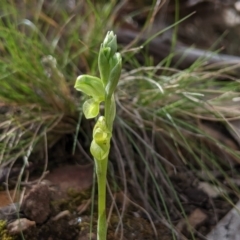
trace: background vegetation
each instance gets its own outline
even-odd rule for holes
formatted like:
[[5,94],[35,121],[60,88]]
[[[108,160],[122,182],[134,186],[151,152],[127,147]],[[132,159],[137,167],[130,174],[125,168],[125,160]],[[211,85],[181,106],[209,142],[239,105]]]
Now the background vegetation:
[[[176,221],[186,217],[192,211],[184,205],[195,200],[186,200],[185,196],[189,190],[195,189],[194,195],[198,196],[197,202],[202,194],[199,189],[199,184],[204,181],[218,189],[219,199],[233,205],[239,190],[237,185],[239,160],[239,137],[236,126],[239,118],[239,83],[236,59],[230,57],[231,62],[209,60],[209,54],[198,57],[185,68],[184,65],[188,60],[178,39],[181,24],[188,21],[192,11],[187,12],[184,16],[179,2],[164,4],[136,1],[138,7],[134,8],[134,4],[126,1],[5,1],[1,3],[0,20],[0,160],[2,168],[9,166],[22,165],[22,173],[30,162],[34,163],[46,158],[46,146],[51,156],[51,149],[55,149],[61,139],[70,139],[66,146],[68,153],[76,151],[85,156],[88,151],[91,140],[91,127],[81,115],[82,97],[72,89],[77,76],[84,73],[97,75],[97,56],[99,45],[108,30],[113,30],[118,34],[124,65],[116,97],[117,103],[117,116],[112,144],[113,148],[111,153],[109,177],[112,191],[121,191],[137,204],[142,206],[155,222],[160,221],[176,233]],[[208,51],[212,47],[212,56],[218,56],[221,33],[215,46],[208,46]],[[123,203],[122,215],[126,209],[126,198]],[[172,19],[162,17],[169,11]],[[200,235],[191,233],[191,239]],[[165,57],[163,50],[169,49]],[[159,50],[157,46],[154,41],[159,41]]]

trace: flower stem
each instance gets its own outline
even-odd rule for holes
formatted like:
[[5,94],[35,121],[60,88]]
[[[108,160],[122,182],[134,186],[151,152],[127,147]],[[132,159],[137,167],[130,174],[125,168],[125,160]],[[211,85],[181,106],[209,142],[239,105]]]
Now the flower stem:
[[108,158],[104,158],[106,159],[99,161],[95,159],[96,169],[97,176],[98,182],[98,220],[97,235],[97,239],[100,240],[106,240],[107,231],[106,214],[106,176],[107,172]]

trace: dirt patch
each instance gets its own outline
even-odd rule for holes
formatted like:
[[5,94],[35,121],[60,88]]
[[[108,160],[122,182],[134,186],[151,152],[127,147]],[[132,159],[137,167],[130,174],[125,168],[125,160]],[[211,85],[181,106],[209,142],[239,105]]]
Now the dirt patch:
[[[27,193],[19,210],[19,216],[17,213],[19,208],[15,208],[15,214],[10,218],[5,218],[8,213],[7,207],[1,208],[2,214],[1,219],[9,221],[8,222],[7,228],[9,232],[16,240],[21,239],[21,232],[22,232],[26,240],[32,240],[36,239],[41,240],[49,239],[70,240],[82,240],[89,239],[90,228],[92,223],[92,239],[96,239],[97,217],[95,213],[92,218],[90,217],[91,205],[89,204],[91,196],[91,192],[77,192],[72,190],[67,193],[59,189],[57,192],[44,182],[33,186],[31,190]],[[110,219],[108,230],[108,239],[140,239],[149,239],[150,240],[159,238],[156,236],[161,236],[161,239],[167,240],[171,239],[171,232],[164,225],[159,223],[154,225],[146,219],[142,218],[139,214],[129,211],[121,221],[117,214],[113,212]],[[97,206],[97,203],[95,203],[95,210]]]
[[[61,178],[62,173],[59,169],[53,172],[54,176],[52,179],[61,179],[61,184],[57,182],[44,181],[36,185],[32,186],[25,196],[20,207],[12,208],[12,214],[9,216],[9,207],[1,207],[2,214],[0,219],[8,221],[8,229],[11,235],[20,240],[22,230],[25,240],[36,239],[40,240],[51,239],[68,240],[72,239],[81,240],[88,239],[92,221],[92,239],[96,239],[97,217],[95,213],[91,215],[91,191],[85,189],[86,182],[83,182],[84,187],[78,186],[78,188],[69,190],[70,185],[66,188],[67,184],[72,183],[77,175],[69,175],[68,178]],[[175,187],[182,202],[183,209],[185,213],[185,217],[179,216],[175,212],[171,212],[171,220],[175,227],[175,233],[163,223],[150,221],[148,217],[144,211],[129,199],[127,203],[124,216],[120,217],[116,209],[111,207],[113,203],[109,198],[108,205],[108,212],[111,212],[108,229],[108,239],[132,239],[145,240],[160,239],[169,240],[173,238],[173,234],[180,236],[184,236],[189,240],[193,232],[197,239],[202,239],[231,208],[231,207],[220,194],[210,197],[194,175],[188,175],[184,173],[171,176],[171,180]],[[115,199],[119,209],[122,204],[123,196],[120,192]],[[95,201],[93,209],[97,210],[97,204]],[[72,165],[63,167],[66,169],[72,168]],[[90,176],[93,173],[89,171]],[[82,189],[79,193],[79,187]],[[17,213],[19,208],[19,216]],[[91,184],[90,181],[87,185]]]

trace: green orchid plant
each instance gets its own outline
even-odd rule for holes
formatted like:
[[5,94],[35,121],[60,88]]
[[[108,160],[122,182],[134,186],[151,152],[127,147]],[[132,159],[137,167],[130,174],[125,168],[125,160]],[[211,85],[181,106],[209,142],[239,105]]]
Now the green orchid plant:
[[[98,59],[98,65],[100,74],[100,78],[88,75],[80,75],[77,79],[75,85],[76,90],[81,91],[90,97],[90,98],[83,103],[83,112],[86,118],[89,119],[99,116],[93,130],[93,139],[90,147],[90,151],[94,158],[98,183],[98,228],[97,232],[98,240],[106,240],[107,231],[106,212],[106,178],[108,161],[108,157],[110,149],[110,142],[112,135],[112,130],[116,112],[116,105],[114,95],[121,73],[122,65],[122,61],[121,54],[117,52],[117,39],[115,34],[111,31],[107,33],[107,34],[100,48]],[[100,115],[100,104],[104,102],[104,116]]]

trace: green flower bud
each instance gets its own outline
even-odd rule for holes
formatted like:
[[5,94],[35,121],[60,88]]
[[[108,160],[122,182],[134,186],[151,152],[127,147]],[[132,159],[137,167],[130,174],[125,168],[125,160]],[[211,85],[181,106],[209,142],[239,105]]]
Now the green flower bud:
[[106,121],[106,125],[111,132],[112,130],[113,124],[116,114],[116,105],[114,97],[114,94],[112,94],[109,100],[105,102],[105,111]]
[[110,67],[111,71],[109,77],[107,85],[105,89],[108,96],[111,96],[114,92],[118,83],[121,73],[122,65],[122,61],[121,54],[119,53],[115,53],[115,54],[111,60],[110,63]]
[[[94,127],[93,132],[93,139],[94,137],[96,132],[100,130],[103,132],[106,132],[107,134],[111,134],[110,133],[107,127],[105,117],[101,116],[100,116],[97,121]],[[110,135],[109,138],[111,137]]]
[[104,48],[101,46],[98,58],[98,63],[100,74],[100,76],[102,80],[104,86],[106,86],[108,81],[110,70],[109,58],[111,50],[109,47],[105,48]]
[[103,48],[109,47],[111,49],[111,53],[109,57],[111,57],[116,53],[117,49],[117,40],[116,35],[112,32],[114,31],[109,31],[106,36],[103,42]]
[[86,100],[83,105],[83,112],[86,118],[88,119],[95,118],[99,113],[100,102],[99,101],[95,101],[92,97],[91,99]]
[[[104,40],[102,46],[101,44],[98,60],[98,62],[100,74],[104,87],[106,87],[108,85],[111,73],[110,72],[110,71],[115,69],[113,68],[120,63],[118,62],[121,62],[121,58],[120,53],[116,53],[117,49],[117,42],[116,35],[111,31],[109,32],[108,32]],[[117,69],[114,70],[117,71]],[[116,73],[113,74],[116,75]]]
[[98,128],[95,132],[93,137],[97,144],[102,144],[107,143],[108,139],[108,134],[105,130],[104,132],[103,130]]
[[110,146],[105,145],[101,145],[97,144],[95,140],[93,140],[90,147],[90,151],[95,160],[99,161],[103,160],[108,157],[109,152],[110,148]]
[[93,140],[91,144],[90,150],[92,155],[93,155],[96,160],[101,160],[105,159],[108,155],[109,154],[110,146],[111,133],[108,129],[106,125],[105,119],[102,115],[98,120],[93,130]]

